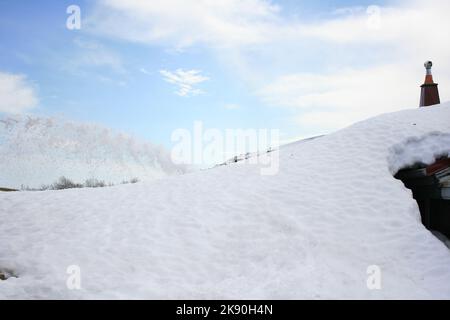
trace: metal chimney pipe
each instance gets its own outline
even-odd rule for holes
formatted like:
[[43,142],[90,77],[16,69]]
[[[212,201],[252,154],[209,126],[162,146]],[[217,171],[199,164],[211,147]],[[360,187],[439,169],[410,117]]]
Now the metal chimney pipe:
[[431,61],[427,61],[424,65],[426,69],[426,75],[424,84],[421,85],[421,90],[420,107],[425,107],[433,105],[440,104],[440,100],[438,88],[438,84],[434,83],[432,74],[431,69],[433,65]]

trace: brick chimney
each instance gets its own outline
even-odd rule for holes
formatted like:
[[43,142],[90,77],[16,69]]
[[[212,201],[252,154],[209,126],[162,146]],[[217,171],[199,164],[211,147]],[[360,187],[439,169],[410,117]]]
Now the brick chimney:
[[434,83],[432,74],[431,70],[432,66],[432,61],[427,61],[424,65],[426,69],[426,74],[425,81],[423,85],[421,85],[421,90],[420,107],[425,107],[433,105],[440,104],[440,100],[438,88],[438,84]]

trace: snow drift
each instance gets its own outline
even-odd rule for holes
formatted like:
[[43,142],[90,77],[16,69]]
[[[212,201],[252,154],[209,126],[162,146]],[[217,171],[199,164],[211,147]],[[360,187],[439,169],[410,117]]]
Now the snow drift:
[[127,135],[115,133],[108,129],[92,124],[82,124],[51,118],[41,118],[34,116],[15,116],[0,119],[0,187],[12,187],[19,188],[23,185],[34,188],[55,182],[59,177],[64,176],[81,183],[88,179],[93,179],[103,180],[108,183],[117,183],[134,178],[142,180],[148,180],[178,173],[184,172],[185,168],[173,165],[169,153],[161,147],[138,141]]
[[[352,298],[387,299],[400,298],[450,298],[450,250],[421,224],[419,211],[411,193],[393,174],[402,167],[417,162],[432,163],[436,157],[450,154],[450,103],[442,106],[404,111],[380,116],[356,124],[339,132],[310,141],[296,143],[280,148],[280,172],[273,176],[260,176],[260,167],[239,162],[205,171],[149,182],[110,188],[0,194],[0,268],[11,270],[19,277],[0,282],[0,298],[210,298],[295,299]],[[66,285],[68,266],[79,266],[81,273],[81,290],[69,290]],[[367,286],[368,266],[378,266],[381,272],[381,290],[369,290]]]

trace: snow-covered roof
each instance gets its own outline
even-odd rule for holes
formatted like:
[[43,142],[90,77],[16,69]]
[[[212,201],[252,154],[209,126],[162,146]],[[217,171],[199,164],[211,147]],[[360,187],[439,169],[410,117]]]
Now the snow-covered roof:
[[[274,176],[261,176],[259,167],[241,162],[204,171],[149,182],[110,188],[0,194],[0,266],[13,271],[19,276],[0,283],[0,298],[253,298],[257,299],[346,298],[450,298],[450,250],[421,224],[419,210],[410,190],[392,176],[400,169],[419,162],[429,164],[450,152],[450,104],[404,111],[379,116],[318,139],[280,148],[280,171]],[[82,290],[67,290],[67,267],[75,265],[81,269]],[[372,290],[367,285],[371,265],[376,266],[381,273],[381,290]]]

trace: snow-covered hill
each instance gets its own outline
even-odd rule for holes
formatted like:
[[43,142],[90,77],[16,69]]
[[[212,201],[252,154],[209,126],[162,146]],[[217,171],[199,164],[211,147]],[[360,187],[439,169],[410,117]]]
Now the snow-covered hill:
[[93,124],[82,124],[51,118],[41,118],[34,116],[16,116],[0,118],[0,187],[12,187],[19,188],[23,185],[34,188],[55,182],[59,177],[64,176],[81,183],[88,179],[95,178],[110,183],[120,183],[135,178],[142,180],[149,180],[183,172],[185,169],[172,163],[169,153],[161,147],[139,142],[129,136],[115,133],[108,129]]
[[[410,190],[392,176],[399,168],[420,161],[431,164],[437,156],[448,155],[450,151],[450,103],[439,107],[417,109],[384,115],[358,123],[336,133],[313,140],[290,145],[280,149],[280,172],[273,176],[260,176],[260,167],[240,162],[208,170],[150,182],[118,186],[110,188],[0,194],[0,268],[12,270],[19,277],[0,282],[0,298],[276,298],[450,298],[450,250],[421,224],[419,211]],[[81,271],[81,290],[69,290],[66,286],[68,266],[77,265]],[[381,290],[369,290],[367,286],[367,267],[377,265],[381,272]]]

